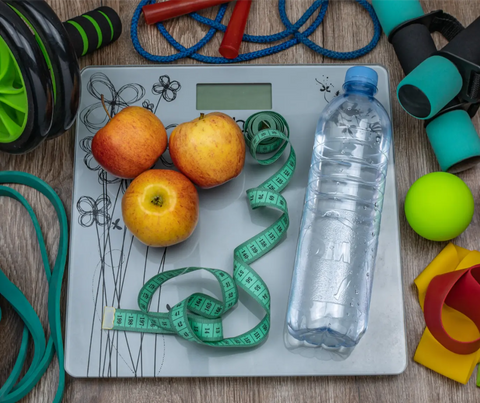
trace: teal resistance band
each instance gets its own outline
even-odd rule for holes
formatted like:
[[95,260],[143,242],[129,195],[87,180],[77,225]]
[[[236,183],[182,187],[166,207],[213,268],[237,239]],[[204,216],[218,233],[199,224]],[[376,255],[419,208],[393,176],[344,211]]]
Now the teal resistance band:
[[[52,360],[56,349],[59,365],[59,383],[55,398],[53,402],[57,403],[62,400],[65,382],[64,359],[60,314],[60,301],[62,281],[66,263],[68,244],[68,226],[66,213],[60,198],[50,186],[35,176],[20,172],[0,172],[0,184],[22,184],[35,189],[47,197],[54,207],[58,217],[60,228],[60,236],[58,252],[53,271],[51,271],[45,244],[37,218],[31,206],[19,192],[8,187],[0,185],[0,196],[6,196],[18,201],[25,207],[33,223],[39,244],[46,275],[49,284],[48,301],[48,315],[51,335],[47,343],[42,325],[36,313],[24,295],[6,276],[0,268],[0,293],[11,305],[25,323],[19,354],[13,369],[7,380],[0,390],[0,403],[13,403],[19,401],[33,389],[45,372]],[[34,353],[32,361],[24,376],[19,380],[20,375],[24,366],[30,336],[32,337],[34,346]]]

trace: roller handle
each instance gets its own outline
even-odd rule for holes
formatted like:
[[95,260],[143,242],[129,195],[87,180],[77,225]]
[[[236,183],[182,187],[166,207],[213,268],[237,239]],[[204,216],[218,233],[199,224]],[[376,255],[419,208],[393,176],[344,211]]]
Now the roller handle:
[[237,0],[234,9],[219,50],[220,54],[227,59],[234,59],[238,57],[239,51],[249,14],[252,2],[252,0]]
[[233,0],[171,0],[163,2],[144,6],[142,11],[147,24],[153,24],[201,10],[222,4],[232,1]]
[[122,32],[122,23],[119,16],[112,8],[104,6],[91,11],[87,13],[64,22],[64,26],[71,40],[73,46],[78,57],[82,57],[110,44],[118,39]]

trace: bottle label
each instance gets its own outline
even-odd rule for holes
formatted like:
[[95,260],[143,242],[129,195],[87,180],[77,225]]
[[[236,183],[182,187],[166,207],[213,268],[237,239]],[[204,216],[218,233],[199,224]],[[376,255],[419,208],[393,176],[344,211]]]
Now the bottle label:
[[345,263],[350,263],[350,243],[338,241],[339,242],[327,242],[324,258],[326,260],[339,262],[342,261]]

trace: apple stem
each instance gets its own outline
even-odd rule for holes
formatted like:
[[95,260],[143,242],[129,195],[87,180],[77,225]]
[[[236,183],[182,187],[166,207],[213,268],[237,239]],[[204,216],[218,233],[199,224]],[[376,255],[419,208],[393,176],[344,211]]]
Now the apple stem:
[[101,102],[104,109],[106,113],[109,118],[110,121],[112,118],[108,111],[108,110],[105,103],[105,99],[103,94],[101,94]]
[[163,205],[163,198],[160,196],[156,196],[152,199],[151,203],[155,205],[156,206],[162,207]]
[[200,113],[200,115],[199,120],[200,120],[204,119],[205,115],[204,113]]

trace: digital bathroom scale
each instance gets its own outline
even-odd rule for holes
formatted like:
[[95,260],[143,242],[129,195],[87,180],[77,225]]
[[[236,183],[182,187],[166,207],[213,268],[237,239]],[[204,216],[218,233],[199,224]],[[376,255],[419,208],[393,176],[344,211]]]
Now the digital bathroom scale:
[[[399,374],[406,368],[407,358],[399,227],[393,144],[390,156],[368,331],[346,361],[324,361],[291,352],[284,346],[284,327],[298,234],[317,120],[324,108],[340,91],[349,65],[297,65],[167,66],[89,67],[82,71],[82,92],[80,110],[76,125],[74,182],[69,263],[65,369],[73,377],[133,377],[371,375]],[[222,111],[234,118],[241,127],[246,118],[258,111],[271,110],[284,116],[290,127],[290,139],[297,155],[297,170],[283,194],[289,205],[290,225],[286,237],[277,247],[252,265],[268,285],[271,295],[271,330],[265,343],[253,349],[224,349],[207,347],[172,336],[122,332],[102,330],[103,308],[109,306],[125,309],[138,309],[137,295],[144,282],[159,272],[190,266],[217,268],[233,273],[233,248],[269,226],[279,215],[270,211],[250,210],[245,190],[258,186],[282,165],[280,161],[270,166],[260,166],[247,152],[245,168],[239,177],[217,188],[200,191],[200,220],[194,234],[182,244],[167,248],[148,248],[133,237],[122,222],[121,198],[129,182],[106,174],[91,156],[91,141],[94,134],[109,121],[100,100],[103,93],[109,113],[116,114],[124,107],[135,105],[150,109],[163,121],[169,135],[176,125],[212,111]],[[202,292],[221,298],[216,280],[202,270],[167,282],[153,299],[152,310],[164,311],[194,292]],[[259,306],[241,292],[239,303],[224,319],[225,337],[235,336],[255,326],[265,314]],[[389,79],[387,71],[382,66],[370,66],[378,72],[379,81],[377,98],[391,115]],[[157,168],[172,169],[167,151],[157,164]]]

